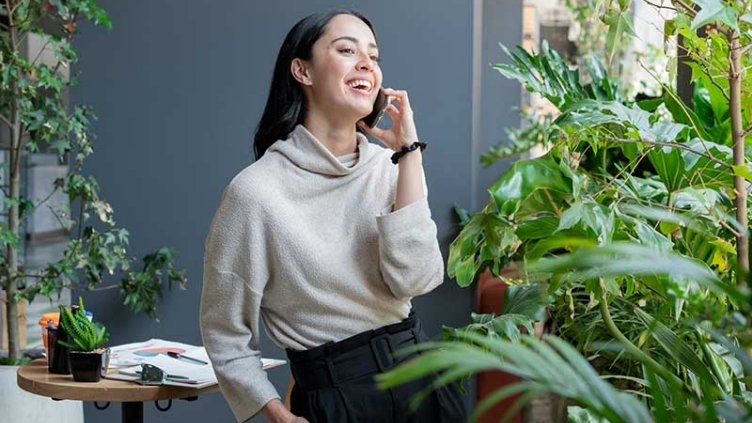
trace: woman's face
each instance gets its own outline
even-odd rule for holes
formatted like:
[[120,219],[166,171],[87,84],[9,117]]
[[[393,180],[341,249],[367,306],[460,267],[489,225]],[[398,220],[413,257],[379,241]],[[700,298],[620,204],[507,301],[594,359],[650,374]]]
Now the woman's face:
[[[311,60],[305,62],[306,74],[295,76],[303,84],[310,107],[325,107],[328,114],[351,117],[358,120],[368,115],[372,110],[377,94],[382,82],[382,74],[378,64],[379,53],[373,33],[363,21],[355,16],[344,14],[340,14],[331,19],[321,37],[314,43]],[[295,74],[295,63],[292,70]]]

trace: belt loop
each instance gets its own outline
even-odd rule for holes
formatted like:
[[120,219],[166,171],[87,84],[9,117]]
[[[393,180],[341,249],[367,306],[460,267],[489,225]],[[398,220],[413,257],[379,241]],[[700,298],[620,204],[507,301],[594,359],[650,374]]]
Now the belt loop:
[[[420,328],[420,321],[416,319],[413,323],[410,328],[410,330],[413,336],[413,340],[415,345],[419,344],[420,342],[419,338]],[[419,349],[416,353],[418,356],[422,353]]]
[[326,356],[325,361],[328,375],[331,381],[332,388],[338,386],[338,379],[337,379],[335,371],[331,358],[327,357]]

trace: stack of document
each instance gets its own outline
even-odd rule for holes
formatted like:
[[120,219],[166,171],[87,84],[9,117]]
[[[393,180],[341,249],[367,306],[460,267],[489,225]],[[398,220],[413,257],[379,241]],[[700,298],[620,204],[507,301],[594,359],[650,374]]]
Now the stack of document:
[[[200,389],[217,383],[216,376],[204,347],[157,339],[152,339],[148,341],[128,344],[112,347],[107,378],[120,380],[135,381],[140,379],[141,364],[147,363],[158,367],[168,375],[163,384],[168,385],[188,387]],[[262,364],[264,369],[275,367],[285,364],[285,360],[270,359],[262,358]]]

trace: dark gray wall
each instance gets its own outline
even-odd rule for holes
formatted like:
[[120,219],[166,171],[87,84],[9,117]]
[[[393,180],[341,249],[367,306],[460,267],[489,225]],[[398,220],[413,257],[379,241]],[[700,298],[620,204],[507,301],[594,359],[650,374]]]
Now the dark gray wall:
[[[116,291],[85,294],[90,307],[112,331],[112,345],[157,337],[201,344],[198,321],[204,237],[224,187],[234,175],[251,162],[251,136],[263,109],[275,55],[288,29],[305,14],[331,7],[352,7],[367,14],[375,26],[382,56],[385,84],[409,90],[420,137],[431,142],[424,159],[430,194],[430,202],[444,252],[458,231],[451,204],[456,201],[470,209],[480,182],[477,153],[485,149],[486,138],[496,141],[503,127],[517,124],[516,115],[509,110],[519,104],[519,87],[506,85],[498,75],[483,81],[482,109],[472,109],[473,1],[388,0],[379,2],[306,0],[249,1],[227,0],[222,2],[196,1],[101,1],[113,20],[113,31],[84,26],[75,43],[79,56],[80,86],[73,91],[73,102],[92,105],[100,119],[93,125],[97,137],[94,154],[85,168],[99,179],[102,195],[113,205],[117,222],[131,232],[131,254],[140,256],[163,245],[178,249],[178,265],[188,270],[189,288],[184,292],[166,293],[160,305],[160,322],[132,315],[121,306]],[[449,280],[430,295],[413,300],[429,335],[439,335],[441,325],[459,326],[465,324],[474,303],[474,289],[460,289]],[[521,1],[488,0],[484,5],[484,38],[481,62],[498,61],[498,50],[487,47],[501,41],[511,45],[520,42]],[[174,422],[231,421],[233,417],[220,394],[210,394],[194,402],[177,401],[169,413],[160,413],[150,404],[145,405],[146,421]],[[87,422],[118,420],[119,405],[100,412],[87,403]],[[278,390],[283,394],[290,374],[285,367],[268,373]],[[264,338],[261,346],[266,356],[284,358],[284,353]],[[478,113],[484,136],[471,141],[473,113]]]
[[508,166],[509,160],[502,160],[489,167],[483,167],[478,160],[481,153],[485,153],[491,147],[506,140],[504,129],[512,126],[519,127],[519,111],[521,88],[519,83],[505,78],[492,68],[491,64],[509,61],[499,46],[499,41],[510,48],[521,43],[522,1],[484,0],[482,8],[480,51],[480,59],[475,62],[479,65],[476,71],[476,90],[479,90],[476,136],[474,144],[474,173],[475,179],[472,183],[475,195],[471,207],[476,210],[481,209],[489,199],[488,189]]

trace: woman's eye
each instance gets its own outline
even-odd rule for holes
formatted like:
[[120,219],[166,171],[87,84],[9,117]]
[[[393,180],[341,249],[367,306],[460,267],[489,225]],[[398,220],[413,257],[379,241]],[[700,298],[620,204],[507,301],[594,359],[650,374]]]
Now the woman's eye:
[[[355,54],[355,50],[352,48],[342,48],[338,50],[338,51],[342,53]],[[380,57],[378,56],[370,56],[371,60],[378,63],[379,61],[380,63]]]

